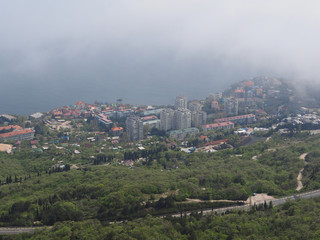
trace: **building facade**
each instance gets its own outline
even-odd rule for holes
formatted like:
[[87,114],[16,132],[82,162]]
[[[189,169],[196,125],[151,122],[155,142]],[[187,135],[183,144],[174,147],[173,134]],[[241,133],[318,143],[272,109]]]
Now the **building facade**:
[[187,137],[189,137],[196,136],[199,132],[200,131],[196,128],[187,128],[185,129],[169,131],[169,136],[175,139],[181,140]]
[[160,129],[166,131],[172,130],[173,129],[174,121],[174,110],[167,108],[168,109],[163,109],[160,114],[160,121],[161,121],[160,125]]
[[180,108],[174,112],[174,129],[178,129],[177,130],[181,129],[190,128],[191,126],[191,111],[187,109]]
[[160,129],[160,120],[158,119],[154,119],[156,120],[151,120],[145,121],[143,122],[143,126],[148,126],[149,129],[156,128],[156,129]]
[[196,127],[198,128],[202,126],[200,125],[205,125],[207,121],[207,113],[203,111],[195,111],[191,113],[191,125],[192,127]]
[[245,115],[241,115],[232,117],[217,119],[214,121],[218,123],[227,122],[233,122],[235,124],[246,124],[255,122],[255,115],[253,114],[247,114]]
[[33,129],[29,129],[23,129],[17,130],[10,132],[0,134],[0,140],[12,140],[16,141],[20,140],[32,140],[34,137],[35,131]]
[[220,122],[222,123],[218,123],[202,125],[202,129],[204,132],[212,130],[226,129],[230,129],[234,128],[234,123],[232,122]]
[[188,106],[188,101],[187,97],[183,96],[177,96],[175,100],[175,109],[184,108],[186,109]]
[[143,121],[137,116],[131,116],[127,118],[126,123],[126,129],[128,136],[131,141],[138,141],[143,139]]
[[230,99],[226,99],[224,105],[225,113],[229,116],[239,115],[238,114],[238,100],[233,98],[228,98]]
[[190,101],[188,104],[188,109],[193,112],[196,111],[201,111],[202,107],[202,103],[201,105],[200,101],[196,100],[192,100],[194,101]]

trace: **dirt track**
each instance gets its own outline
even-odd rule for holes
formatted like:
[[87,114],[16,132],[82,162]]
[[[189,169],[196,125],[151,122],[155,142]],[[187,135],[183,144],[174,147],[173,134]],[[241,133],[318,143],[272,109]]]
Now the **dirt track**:
[[[302,178],[302,174],[304,170],[304,168],[302,168],[302,170],[301,168],[297,177],[297,186],[296,191],[300,191],[303,187]],[[307,164],[305,160],[305,159],[308,154],[309,153],[304,153],[300,155],[299,158],[299,159],[303,160],[305,164]]]

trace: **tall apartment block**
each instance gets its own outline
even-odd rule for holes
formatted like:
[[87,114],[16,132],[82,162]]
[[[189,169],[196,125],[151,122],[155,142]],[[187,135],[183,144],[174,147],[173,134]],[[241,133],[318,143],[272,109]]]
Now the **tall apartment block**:
[[175,100],[175,109],[184,108],[186,109],[188,106],[188,101],[187,97],[183,96],[177,96]]
[[143,121],[137,116],[131,116],[127,118],[126,123],[126,128],[128,136],[131,141],[135,141],[142,140],[143,138]]
[[193,112],[196,111],[201,111],[202,107],[202,104],[197,100],[192,100],[194,101],[190,101],[188,104],[188,109]]
[[160,114],[160,129],[166,131],[172,130],[174,127],[174,110],[167,108],[168,109],[163,109]]
[[191,126],[191,111],[187,109],[183,108],[180,108],[174,112],[174,129],[181,129],[190,128]]
[[207,121],[207,113],[203,111],[195,111],[191,113],[191,125],[192,127],[196,127],[198,128],[202,126],[200,125],[205,125]]
[[225,112],[228,116],[231,116],[238,115],[238,103],[237,99],[231,98],[227,99],[226,99],[224,104]]

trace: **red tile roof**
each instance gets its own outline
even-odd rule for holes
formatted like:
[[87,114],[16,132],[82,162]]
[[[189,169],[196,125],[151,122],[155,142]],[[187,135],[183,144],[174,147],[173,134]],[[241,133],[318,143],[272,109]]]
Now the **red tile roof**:
[[16,130],[20,130],[23,128],[17,125],[8,125],[10,126],[0,127],[0,131],[5,130],[10,130],[11,128]]
[[248,114],[246,115],[242,115],[231,117],[216,119],[215,122],[225,122],[234,120],[239,119],[250,118],[256,116],[253,114]]
[[203,146],[215,145],[223,143],[227,143],[229,139],[220,139],[222,140],[218,140],[206,143],[207,144],[200,145]]
[[81,105],[85,105],[85,103],[81,101],[79,101],[75,104],[78,106]]
[[153,115],[149,116],[141,117],[141,120],[146,121],[158,119],[157,116]]
[[103,120],[107,122],[111,122],[111,120],[110,120],[105,116],[102,114],[98,114],[99,117]]
[[30,129],[22,129],[24,130],[20,130],[6,133],[0,134],[0,137],[5,138],[12,136],[14,136],[28,133],[35,132],[34,130]]
[[243,86],[254,86],[255,85],[253,81],[245,81],[244,83],[243,81]]
[[124,129],[121,127],[115,127],[110,130],[114,131],[122,131]]
[[211,124],[203,125],[203,127],[208,129],[209,128],[215,128],[225,126],[234,125],[234,123],[233,123],[229,121],[230,122],[224,122]]
[[34,145],[32,144],[37,144],[38,142],[38,140],[32,140],[34,141],[30,141],[30,144]]
[[243,89],[238,89],[233,92],[237,93],[245,93],[245,90]]

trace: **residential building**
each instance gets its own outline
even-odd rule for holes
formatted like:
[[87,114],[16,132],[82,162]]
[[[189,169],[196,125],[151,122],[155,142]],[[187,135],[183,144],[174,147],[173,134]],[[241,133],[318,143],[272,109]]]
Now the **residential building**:
[[181,129],[190,128],[191,126],[191,111],[187,109],[183,108],[178,108],[174,113],[174,129]]
[[202,125],[206,124],[207,120],[207,113],[203,111],[193,111],[191,114],[191,125],[192,127],[196,127],[198,128]]
[[211,104],[211,109],[220,110],[220,107],[218,101],[212,101]]
[[237,115],[238,113],[238,103],[237,99],[231,98],[227,99],[226,99],[224,104],[225,112],[228,116]]
[[162,109],[161,113],[160,114],[160,129],[166,131],[172,130],[174,127],[174,110],[168,108],[166,109]]
[[4,118],[5,120],[10,121],[16,120],[16,117],[11,115],[6,114],[2,114],[1,116],[0,114],[0,118]]
[[135,141],[142,140],[143,138],[143,121],[137,116],[131,116],[127,118],[126,123],[126,129],[128,136],[131,141]]
[[134,111],[131,109],[123,109],[116,111],[116,117],[119,118],[127,117],[134,114]]
[[115,127],[111,129],[111,132],[112,136],[120,136],[123,132],[123,128],[121,127]]
[[151,115],[149,116],[141,117],[142,122],[143,120],[143,125],[146,126],[148,125],[151,130],[153,128],[160,129],[160,121],[157,116],[153,115]]
[[107,127],[109,127],[112,123],[112,121],[111,120],[107,118],[108,117],[102,114],[98,114],[96,117],[99,123]]
[[163,108],[157,108],[159,109],[149,110],[148,110],[141,112],[141,116],[148,116],[153,115],[160,116],[161,111],[162,113]]
[[229,121],[230,122],[225,122],[217,123],[202,125],[202,130],[205,132],[211,130],[227,129],[231,129],[234,128],[234,123]]
[[241,83],[243,84],[241,85],[248,87],[252,87],[256,84],[252,81],[245,81]]
[[25,129],[13,130],[15,131],[0,134],[0,140],[16,140],[14,141],[23,140],[30,140],[34,138],[35,131],[33,129],[27,128],[29,129]]
[[144,122],[153,120],[157,120],[158,118],[158,117],[154,115],[150,115],[150,116],[141,117],[141,120]]
[[187,129],[176,130],[170,131],[168,132],[169,136],[175,139],[181,140],[187,137],[192,137],[197,135],[198,133],[199,135],[199,130],[196,128],[185,128]]
[[219,93],[213,93],[209,95],[208,99],[211,101],[217,101],[221,99],[222,97],[222,93],[221,92]]
[[255,120],[255,115],[253,114],[245,114],[247,115],[242,115],[231,117],[223,118],[214,120],[218,123],[225,122],[233,122],[235,124],[244,124],[253,123]]
[[43,115],[44,117],[44,114],[39,112],[36,112],[36,113],[29,115],[32,117],[36,119],[41,118]]
[[188,109],[193,112],[194,111],[201,111],[202,107],[202,103],[201,105],[200,101],[196,100],[192,100],[194,101],[190,101],[188,104]]
[[143,121],[143,126],[149,126],[149,129],[156,128],[156,129],[160,129],[160,122],[162,122],[158,119],[154,119],[154,120]]
[[177,96],[175,100],[175,109],[184,108],[186,109],[188,106],[188,101],[187,97],[183,96]]
[[13,131],[22,130],[23,128],[17,125],[10,125],[8,126],[0,127],[0,133],[4,133],[9,131]]
[[163,110],[163,108],[159,108],[161,109],[148,110],[141,112],[141,116],[144,116],[155,115],[159,116],[160,114]]

